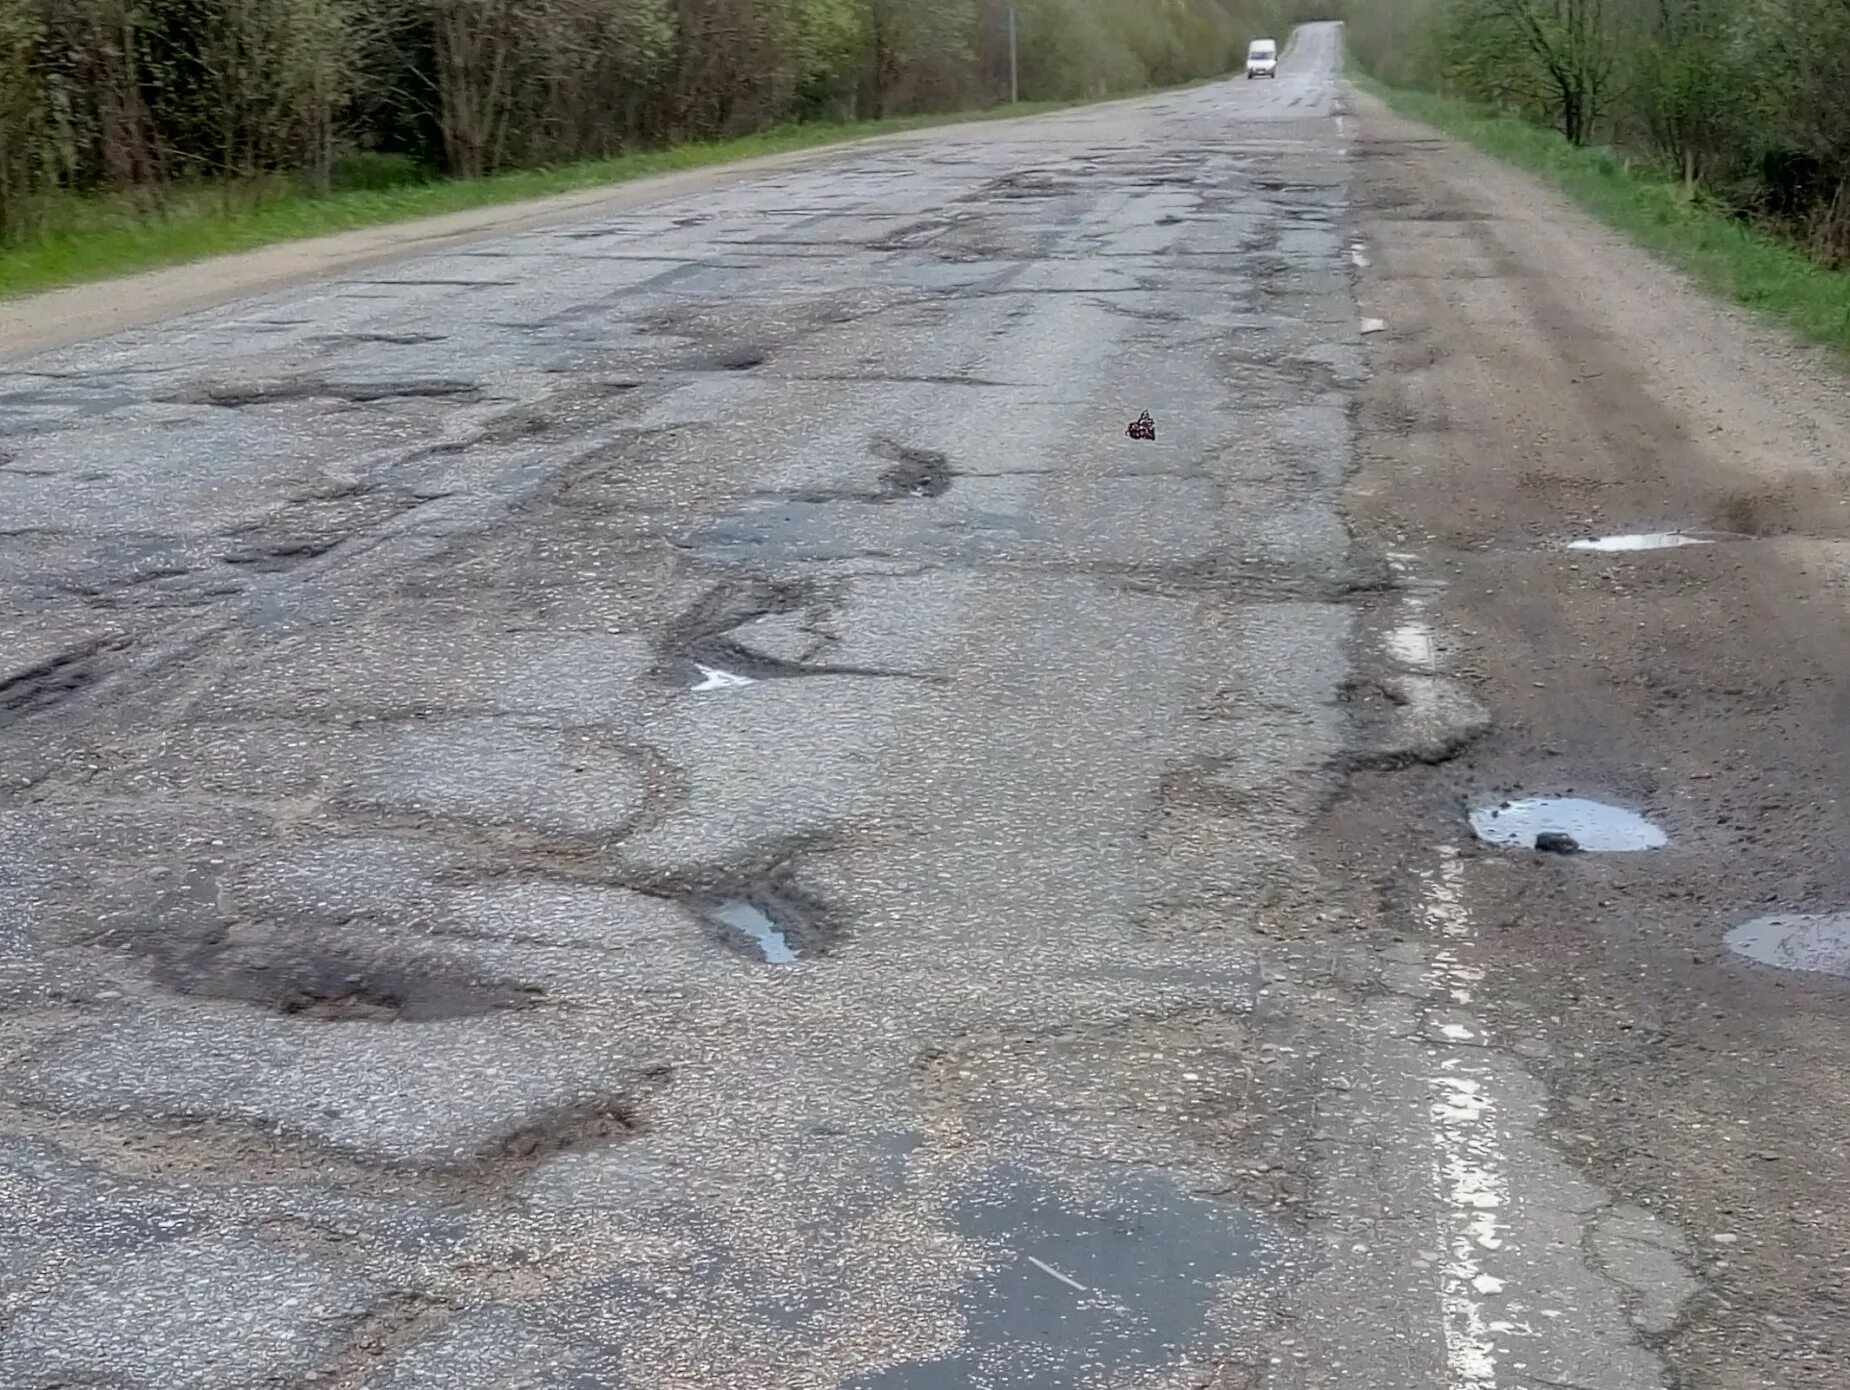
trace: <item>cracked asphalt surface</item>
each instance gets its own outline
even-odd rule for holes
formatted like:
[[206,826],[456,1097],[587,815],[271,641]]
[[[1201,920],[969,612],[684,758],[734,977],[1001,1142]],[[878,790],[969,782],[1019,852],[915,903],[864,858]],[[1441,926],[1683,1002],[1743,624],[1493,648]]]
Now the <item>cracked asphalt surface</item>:
[[[1398,269],[1365,270],[1393,208],[1464,176],[1341,88],[1338,27],[1305,27],[1273,83],[1234,82],[1028,121],[959,128],[625,192],[516,234],[485,235],[13,361],[0,384],[0,1304],[0,1383],[51,1387],[763,1387],[1228,1390],[1756,1387],[1776,1352],[1740,1338],[1697,1183],[1632,1171],[1574,1136],[1625,1140],[1620,1117],[1559,1121],[1605,1062],[1578,1001],[1636,977],[1636,959],[1583,957],[1567,982],[1506,944],[1506,893],[1464,838],[1457,800],[1519,781],[1507,725],[1534,716],[1463,648],[1544,623],[1481,612],[1439,531],[1471,513],[1452,453],[1413,451],[1395,390],[1438,336],[1400,300],[1457,250],[1412,242]],[[1547,938],[1609,888],[1560,887],[1582,855],[1525,902]],[[1753,1114],[1753,1076],[1718,1089]]]

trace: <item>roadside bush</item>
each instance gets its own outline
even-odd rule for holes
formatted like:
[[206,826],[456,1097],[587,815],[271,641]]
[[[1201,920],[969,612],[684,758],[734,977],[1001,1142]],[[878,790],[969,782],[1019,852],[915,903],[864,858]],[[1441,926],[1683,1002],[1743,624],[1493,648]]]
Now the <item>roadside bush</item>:
[[349,150],[337,156],[332,164],[330,184],[333,192],[378,192],[429,183],[440,177],[440,171],[407,154],[386,152]]

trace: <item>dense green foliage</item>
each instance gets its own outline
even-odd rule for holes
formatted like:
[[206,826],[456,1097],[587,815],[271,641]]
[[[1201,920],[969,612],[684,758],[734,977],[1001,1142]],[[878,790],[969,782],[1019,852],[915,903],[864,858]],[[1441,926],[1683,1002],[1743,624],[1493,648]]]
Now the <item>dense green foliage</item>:
[[[1008,0],[0,0],[0,244],[56,234],[73,195],[99,195],[153,212],[206,186],[244,201],[264,189],[325,194],[440,173],[462,178],[611,157],[637,148],[737,136],[795,120],[851,120],[990,105],[1009,94]],[[1201,78],[1233,67],[1254,32],[1284,22],[1288,0],[1018,0],[1022,99],[1077,99]]]
[[1777,224],[1829,265],[1850,264],[1850,0],[1350,0],[1350,46],[1367,69],[1388,83],[1464,97],[1557,129],[1573,144],[1606,143],[1660,166],[1682,181],[1686,195],[1738,215]]

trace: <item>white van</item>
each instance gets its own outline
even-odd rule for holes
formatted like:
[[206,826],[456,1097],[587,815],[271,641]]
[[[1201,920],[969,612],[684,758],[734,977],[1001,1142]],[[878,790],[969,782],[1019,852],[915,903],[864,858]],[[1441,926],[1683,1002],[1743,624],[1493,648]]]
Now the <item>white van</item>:
[[1275,41],[1270,39],[1257,39],[1250,44],[1246,61],[1246,76],[1249,80],[1257,76],[1262,76],[1275,79],[1277,68],[1277,46]]

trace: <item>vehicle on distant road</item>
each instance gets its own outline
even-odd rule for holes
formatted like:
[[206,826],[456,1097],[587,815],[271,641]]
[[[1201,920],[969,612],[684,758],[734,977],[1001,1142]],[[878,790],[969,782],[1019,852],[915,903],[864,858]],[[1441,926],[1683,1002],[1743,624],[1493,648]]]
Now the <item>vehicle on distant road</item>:
[[1246,77],[1250,80],[1258,75],[1275,79],[1277,70],[1277,45],[1274,39],[1256,39],[1250,44],[1246,60]]

